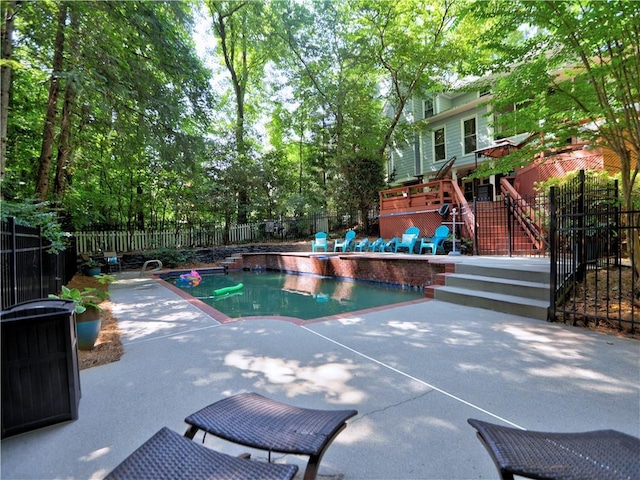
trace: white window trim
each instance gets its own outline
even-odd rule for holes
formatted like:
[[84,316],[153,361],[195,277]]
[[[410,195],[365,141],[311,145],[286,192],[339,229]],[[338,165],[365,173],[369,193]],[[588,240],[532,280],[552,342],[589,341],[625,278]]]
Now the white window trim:
[[[432,138],[432,161],[434,164],[438,162],[446,161],[447,157],[447,132],[446,125],[444,125],[440,128],[434,129],[431,136]],[[435,136],[437,130],[443,130],[444,134],[444,147],[445,151],[444,158],[440,160],[436,160],[436,149]]]
[[[435,99],[433,98],[425,98],[422,103],[423,109],[423,119],[431,118],[432,117],[436,115],[435,103]],[[429,100],[431,103],[431,115],[427,116],[427,113],[426,104]]]
[[476,141],[476,150],[478,146],[478,120],[477,115],[473,115],[461,119],[460,127],[461,131],[461,150],[463,155],[468,155],[473,154],[473,150],[470,152],[465,152],[465,147],[466,143],[465,141],[466,137],[465,132],[465,122],[470,120],[474,120],[475,124],[475,131],[474,133]]

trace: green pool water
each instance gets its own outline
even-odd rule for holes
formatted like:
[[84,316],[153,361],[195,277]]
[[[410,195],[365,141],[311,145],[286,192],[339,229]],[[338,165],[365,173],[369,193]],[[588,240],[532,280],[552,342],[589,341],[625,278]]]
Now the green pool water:
[[[355,281],[344,281],[312,275],[300,275],[269,271],[246,271],[224,274],[202,275],[202,279],[197,286],[182,285],[177,276],[164,279],[193,296],[233,318],[252,316],[288,316],[308,320],[424,298],[424,294],[418,291]],[[213,295],[215,290],[240,284],[245,285],[241,290],[225,295]]]

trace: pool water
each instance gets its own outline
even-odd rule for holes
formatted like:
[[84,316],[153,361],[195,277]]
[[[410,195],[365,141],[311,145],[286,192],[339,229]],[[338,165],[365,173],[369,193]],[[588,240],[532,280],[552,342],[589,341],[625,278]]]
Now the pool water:
[[[288,316],[308,320],[424,298],[424,294],[418,291],[353,281],[345,281],[313,275],[300,275],[269,271],[246,271],[224,274],[202,275],[202,279],[197,285],[189,286],[178,280],[178,275],[164,279],[198,299],[233,318],[252,316]],[[216,289],[237,286],[241,282],[244,287],[237,291],[219,295],[213,294]]]

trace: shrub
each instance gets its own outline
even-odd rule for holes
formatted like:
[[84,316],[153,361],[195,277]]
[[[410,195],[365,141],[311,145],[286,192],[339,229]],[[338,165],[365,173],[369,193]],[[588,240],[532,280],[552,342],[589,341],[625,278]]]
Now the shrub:
[[195,261],[195,253],[190,251],[181,250],[166,248],[160,248],[152,251],[148,254],[149,258],[160,260],[164,266],[171,268],[177,267],[181,265],[192,263]]

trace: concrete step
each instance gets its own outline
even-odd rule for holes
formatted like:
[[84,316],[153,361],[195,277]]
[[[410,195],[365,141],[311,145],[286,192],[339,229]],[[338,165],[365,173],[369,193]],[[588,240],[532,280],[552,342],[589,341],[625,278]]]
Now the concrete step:
[[455,273],[490,277],[514,280],[523,280],[536,283],[549,284],[550,274],[548,268],[544,268],[526,267],[516,268],[509,266],[507,267],[498,265],[494,266],[489,264],[484,265],[470,264],[463,264],[457,264]]
[[549,301],[550,287],[549,283],[543,283],[504,278],[492,276],[486,276],[454,273],[447,275],[445,281],[445,285],[465,289],[482,292],[498,293],[544,301]]
[[224,268],[229,269],[241,269],[243,266],[243,262],[242,258],[244,258],[240,255],[233,255],[235,256],[230,256],[225,258],[223,261],[219,262]]
[[438,287],[434,289],[435,299],[441,301],[495,311],[504,313],[542,320],[547,320],[548,314],[549,302],[517,296],[495,293],[484,291],[476,291],[464,288],[448,286]]

